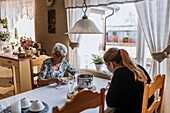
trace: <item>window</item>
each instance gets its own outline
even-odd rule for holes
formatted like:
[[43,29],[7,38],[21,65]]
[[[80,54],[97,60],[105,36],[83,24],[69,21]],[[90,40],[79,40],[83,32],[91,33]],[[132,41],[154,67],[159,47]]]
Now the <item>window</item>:
[[[144,68],[149,72],[151,65],[152,61],[152,57],[149,50],[148,46],[145,44],[146,46],[145,47],[144,60]],[[145,41],[145,43],[146,43],[146,42]]]
[[11,29],[10,32],[12,32],[12,39],[9,41],[16,41],[18,40],[14,38],[17,38],[15,36],[15,32],[17,32],[18,38],[19,41],[20,37],[25,36],[33,38],[31,39],[35,41],[35,31],[34,27],[35,29],[34,24],[34,19],[30,20],[25,14],[23,18],[21,18],[19,17],[17,22],[15,24],[15,28]]
[[[35,40],[35,30],[34,23],[34,19],[30,20],[25,14],[23,18],[21,18],[19,17],[17,22],[15,23],[14,24],[14,28],[9,30],[11,32],[12,36],[12,39],[11,37],[10,41],[12,45],[14,44],[17,44],[22,36],[31,37],[34,42]],[[13,46],[15,47],[14,48],[13,52],[18,51],[18,47]]]
[[[96,34],[85,34],[87,35],[82,35],[81,37],[79,50],[81,65],[80,63],[80,68],[82,69],[86,68],[95,69],[95,65],[92,62],[91,58],[91,54],[97,54],[102,56],[101,49],[103,35],[99,34],[95,35]],[[101,14],[97,14],[90,11],[90,13],[88,17],[88,18],[94,22],[98,29],[102,31],[103,27],[103,15]]]
[[120,8],[120,10],[112,16],[108,18],[106,25],[106,49],[110,48],[111,47],[115,47],[120,49],[124,49],[129,52],[130,58],[134,61],[135,61],[136,55],[136,51],[137,33],[137,23],[138,19],[136,10],[135,9],[135,5],[131,3],[132,4],[128,4],[118,5]]
[[[129,54],[131,59],[135,62],[135,59],[139,57],[136,55],[136,51],[143,52],[139,50],[143,47],[145,50],[144,56],[142,56],[143,58],[144,65],[143,65],[148,72],[150,67],[151,61],[151,56],[147,46],[146,47],[142,46],[138,48],[137,47],[137,34],[138,18],[135,6],[132,2],[127,4],[121,4],[116,5],[121,9],[117,12],[116,12],[111,16],[106,19],[106,50],[111,47],[115,47],[125,49]],[[90,63],[92,62],[91,58],[91,54],[97,54],[103,56],[102,45],[102,40],[104,36],[102,35],[86,35],[82,37],[83,42],[81,40],[79,51],[80,49],[80,53],[81,69],[86,68],[95,69],[95,68],[94,64]],[[95,11],[92,7],[89,15],[88,18],[94,22],[98,28],[102,31],[104,31],[104,20],[106,16],[111,14],[112,10],[105,10],[104,12],[100,11]],[[103,68],[106,69],[106,67]]]

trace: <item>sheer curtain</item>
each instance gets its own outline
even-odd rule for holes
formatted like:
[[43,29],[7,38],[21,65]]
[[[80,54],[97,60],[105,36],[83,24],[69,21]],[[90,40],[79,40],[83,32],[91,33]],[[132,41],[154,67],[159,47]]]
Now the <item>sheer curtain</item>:
[[[76,43],[74,44],[78,43],[79,46],[79,40],[81,36],[82,35],[76,34],[70,34],[68,35],[69,37],[70,42],[69,53],[69,62],[72,66],[78,70],[80,70],[80,59],[78,51],[79,49],[78,45],[77,47],[75,46],[74,48],[73,44]],[[82,9],[67,9],[67,21],[68,31],[73,27],[76,22],[82,18],[83,14]]]
[[[151,54],[154,53],[160,52],[167,47],[168,41],[169,19],[169,15],[168,17],[169,12],[168,7],[168,0],[147,0],[140,2],[136,3],[136,7],[139,18],[139,21],[147,43]],[[162,73],[160,74],[166,73],[166,61],[164,61],[161,63],[159,68],[159,63],[155,60],[153,60],[150,73],[152,75],[152,79],[156,74]]]
[[34,15],[34,0],[3,0],[1,1],[0,2],[0,11],[1,19],[3,19],[7,18],[8,28],[8,29],[12,29],[14,27],[14,23],[18,20],[18,16],[22,17],[21,18],[25,15],[27,15],[28,18],[33,19]]
[[[115,3],[121,3],[130,2],[134,2],[143,1],[141,0],[86,0],[86,3],[88,7],[103,6]],[[78,8],[82,7],[82,5],[84,1],[85,0],[65,0],[65,8]]]
[[[69,37],[69,42],[70,40],[69,49],[69,63],[75,68],[79,71],[81,66],[80,65],[81,61],[80,63],[80,56],[81,58],[79,48],[80,43],[83,44],[81,43],[85,41],[84,35],[85,36],[84,34],[80,35],[82,34],[70,34],[68,35]],[[81,19],[84,13],[83,12],[81,8],[78,8],[74,9],[67,9],[67,21],[68,31],[72,28],[77,21]],[[90,12],[90,8],[88,8],[86,14],[88,16]]]
[[[168,7],[169,5],[169,1],[167,0],[147,0],[140,2],[136,3],[136,8],[138,13],[140,25],[141,25],[143,33],[150,51],[152,53],[150,54],[161,52],[167,47],[169,36],[168,38],[169,32],[169,11]],[[150,71],[150,76],[151,74],[152,78],[157,74],[162,74],[166,73],[166,71],[168,71],[168,67],[170,67],[166,65],[167,61],[168,60],[164,60],[164,61],[160,63],[153,59],[152,64]],[[169,95],[170,91],[168,89],[168,83],[169,79],[168,74],[169,73],[167,72],[166,77],[164,96],[163,103],[163,110],[162,108],[163,113],[165,113],[169,112],[169,108],[165,106],[169,106],[170,105],[170,101],[167,101],[170,96]],[[158,97],[157,93],[156,96],[157,97]]]
[[138,21],[138,26],[137,31],[138,29],[137,34],[137,45],[136,43],[137,49],[136,53],[137,59],[136,57],[136,62],[141,65],[144,66],[145,69],[145,61],[144,63],[145,59],[145,48],[146,50],[145,45],[145,38],[144,38],[142,30],[140,25]]
[[[170,67],[170,58],[168,58],[167,61],[167,72],[166,76],[167,74],[166,79],[165,85],[166,84],[165,86],[167,86],[163,89],[165,89],[164,96],[164,100],[163,113],[168,113],[170,110],[170,106],[169,108],[170,102],[170,98],[169,100],[170,96],[170,76],[167,75],[170,75],[170,69],[169,71]],[[169,43],[168,43],[170,46],[170,33],[169,36]],[[170,11],[170,6],[169,9]],[[169,29],[170,31],[170,26]]]

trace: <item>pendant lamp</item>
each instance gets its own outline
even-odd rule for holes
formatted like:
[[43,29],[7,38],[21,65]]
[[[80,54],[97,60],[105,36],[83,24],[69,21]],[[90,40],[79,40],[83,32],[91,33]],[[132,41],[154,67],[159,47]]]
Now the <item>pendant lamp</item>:
[[[76,22],[72,29],[71,29],[66,33],[64,34],[104,34],[95,26],[97,25],[93,24],[95,23],[88,19],[88,17],[86,15],[87,8],[86,1],[87,0],[84,0],[84,2],[82,7],[83,13],[84,11],[84,16],[80,20]],[[83,6],[85,6],[85,11],[83,10]]]

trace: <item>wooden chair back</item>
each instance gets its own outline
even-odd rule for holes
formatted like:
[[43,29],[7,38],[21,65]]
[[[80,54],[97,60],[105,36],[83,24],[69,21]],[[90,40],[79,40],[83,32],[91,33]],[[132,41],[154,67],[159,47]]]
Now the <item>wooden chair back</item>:
[[36,79],[39,75],[40,70],[44,60],[45,60],[50,57],[47,57],[49,56],[43,55],[39,57],[36,57],[36,59],[30,59],[31,74],[32,88],[33,89],[37,87]]
[[6,67],[0,67],[3,69],[0,69],[0,74],[1,72],[0,77],[1,79],[5,79],[12,78],[12,81],[8,82],[12,85],[11,86],[7,87],[0,87],[0,94],[5,94],[11,91],[14,91],[14,95],[18,94],[17,93],[17,85],[16,78],[15,67],[13,66],[9,69]]
[[[142,113],[153,113],[155,109],[156,111],[157,109],[157,113],[161,113],[162,102],[164,89],[165,77],[165,75],[156,75],[151,83],[147,85],[145,85],[144,89],[143,102],[142,109]],[[157,101],[156,99],[148,109],[147,108],[148,104],[148,100],[159,88],[159,97]]]
[[105,89],[101,89],[100,92],[101,93],[94,92],[87,90],[83,90],[78,93],[71,101],[66,103],[61,109],[58,109],[58,107],[54,107],[53,109],[53,113],[78,113],[82,111],[90,108],[94,108],[98,106],[99,106],[99,113],[104,113],[104,109],[105,93]]

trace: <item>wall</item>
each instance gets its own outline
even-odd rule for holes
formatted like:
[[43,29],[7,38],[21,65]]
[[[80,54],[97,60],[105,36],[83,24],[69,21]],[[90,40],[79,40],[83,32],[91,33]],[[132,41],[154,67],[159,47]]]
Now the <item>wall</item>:
[[[42,48],[47,50],[47,54],[50,55],[51,55],[51,52],[52,48],[56,42],[59,42],[65,44],[67,47],[68,48],[69,41],[68,40],[68,35],[64,34],[67,32],[67,24],[66,15],[66,11],[64,7],[64,0],[54,0],[54,3],[49,7],[45,5],[45,0],[35,0],[35,37],[36,41],[41,43],[42,44]],[[56,13],[55,17],[56,19],[55,28],[56,26],[56,33],[48,33],[48,10],[52,10],[50,9],[55,9]]]

